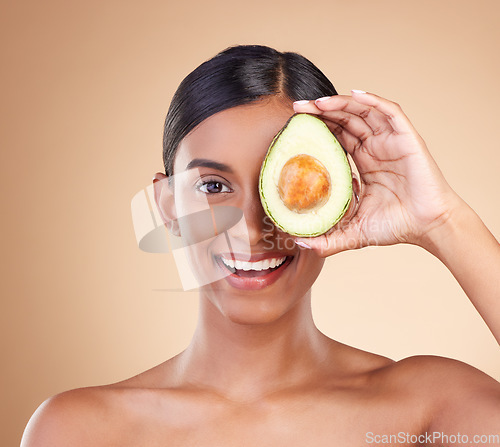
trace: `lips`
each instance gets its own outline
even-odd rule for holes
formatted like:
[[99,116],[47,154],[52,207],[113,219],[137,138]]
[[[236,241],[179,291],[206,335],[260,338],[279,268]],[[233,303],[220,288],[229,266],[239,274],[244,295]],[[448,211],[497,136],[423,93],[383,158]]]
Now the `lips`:
[[259,253],[251,255],[240,253],[222,253],[218,256],[228,259],[243,261],[252,262],[256,262],[267,259],[278,258],[278,259],[289,255],[278,252],[270,252],[268,253]]
[[258,276],[263,276],[277,269],[286,262],[287,257],[285,256],[279,259],[273,258],[251,263],[247,262],[236,261],[232,261],[221,259],[221,260],[224,265],[230,272],[239,276],[247,277]]
[[[278,266],[259,271],[255,270],[247,270],[232,268],[224,264],[220,256],[214,256],[218,266],[225,271],[226,275],[224,279],[232,286],[239,289],[243,289],[252,290],[261,289],[270,285],[276,281],[286,270],[294,258],[294,256],[288,256],[281,254],[258,254],[251,257],[246,257],[245,261],[250,262],[257,262],[266,259],[276,258],[279,259],[285,256],[285,260]],[[242,259],[244,256],[236,254],[224,254],[226,259]]]

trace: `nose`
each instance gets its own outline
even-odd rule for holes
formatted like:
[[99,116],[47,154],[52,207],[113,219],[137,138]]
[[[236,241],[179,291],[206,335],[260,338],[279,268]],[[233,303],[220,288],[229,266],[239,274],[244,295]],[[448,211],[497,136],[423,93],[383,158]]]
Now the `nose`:
[[259,193],[257,188],[246,194],[244,199],[238,204],[243,213],[244,219],[231,229],[230,233],[232,237],[247,241],[250,247],[256,247],[268,238],[273,236],[276,228],[263,209],[260,199]]

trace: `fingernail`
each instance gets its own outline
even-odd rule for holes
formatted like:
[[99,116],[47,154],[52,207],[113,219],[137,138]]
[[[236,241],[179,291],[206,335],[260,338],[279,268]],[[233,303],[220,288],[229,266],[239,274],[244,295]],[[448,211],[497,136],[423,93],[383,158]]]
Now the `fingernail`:
[[361,94],[365,94],[366,92],[366,91],[354,89],[352,89],[351,92]]
[[322,97],[315,100],[315,102],[321,102],[327,100],[331,98],[331,96],[324,96],[326,97]]
[[295,241],[295,243],[301,247],[309,249],[311,249],[311,247],[303,242],[299,241]]
[[303,105],[301,104],[306,104],[310,102],[309,100],[297,100],[299,101],[294,101],[294,104]]

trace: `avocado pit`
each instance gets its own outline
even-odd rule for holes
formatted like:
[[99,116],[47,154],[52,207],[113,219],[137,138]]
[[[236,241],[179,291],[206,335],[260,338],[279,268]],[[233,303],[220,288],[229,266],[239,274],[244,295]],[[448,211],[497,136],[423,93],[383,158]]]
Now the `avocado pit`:
[[327,168],[316,158],[307,154],[298,154],[288,160],[282,168],[277,186],[280,198],[288,209],[297,213],[306,213],[320,208],[327,202],[330,195],[331,187],[331,180]]

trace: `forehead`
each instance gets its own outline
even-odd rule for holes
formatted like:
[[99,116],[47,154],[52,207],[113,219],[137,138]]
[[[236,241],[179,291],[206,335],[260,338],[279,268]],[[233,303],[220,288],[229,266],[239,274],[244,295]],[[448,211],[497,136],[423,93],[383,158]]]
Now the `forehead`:
[[279,131],[294,112],[291,100],[286,100],[270,97],[257,102],[239,106],[219,112],[211,116],[201,123],[183,139],[179,145],[174,165],[174,172],[182,172],[193,158],[203,158],[229,163],[235,160],[240,160],[240,165],[244,162],[250,163],[262,161],[273,138]]

